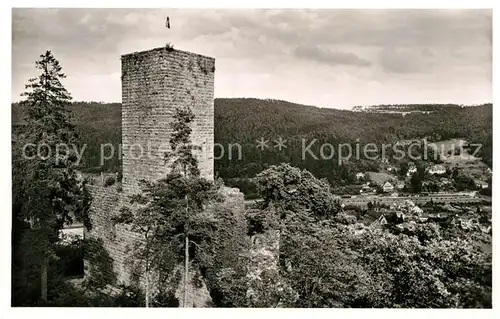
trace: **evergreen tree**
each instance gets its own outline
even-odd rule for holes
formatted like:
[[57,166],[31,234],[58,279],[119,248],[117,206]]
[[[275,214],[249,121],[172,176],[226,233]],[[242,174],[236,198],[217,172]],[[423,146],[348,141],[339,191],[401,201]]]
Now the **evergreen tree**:
[[[189,276],[189,261],[194,258],[190,255],[190,251],[197,247],[201,247],[203,242],[209,235],[208,231],[216,221],[208,214],[204,214],[205,208],[208,202],[218,197],[219,185],[200,177],[197,160],[192,151],[200,148],[192,144],[190,136],[191,132],[190,124],[194,119],[194,115],[189,108],[184,109],[178,108],[174,115],[174,120],[171,125],[173,131],[170,140],[171,150],[164,155],[170,171],[166,177],[155,182],[142,181],[142,193],[132,196],[131,204],[139,204],[133,213],[129,207],[124,207],[117,221],[131,224],[133,230],[141,234],[143,238],[140,249],[136,249],[136,255],[140,254],[139,259],[143,260],[143,270],[146,278],[146,306],[149,306],[150,294],[149,280],[152,270],[157,276],[161,268],[165,278],[175,279],[173,272],[175,265],[165,263],[165,259],[158,257],[167,250],[171,249],[172,255],[169,261],[179,262],[184,260],[183,283],[183,304],[186,308],[187,294],[187,285]],[[161,290],[165,288],[166,280],[157,288]],[[175,286],[175,281],[169,280],[169,286]]]
[[40,264],[40,275],[41,299],[47,302],[47,277],[49,261],[55,257],[54,244],[59,241],[59,233],[65,224],[71,224],[74,220],[83,221],[86,227],[91,227],[87,214],[91,199],[84,180],[78,177],[76,169],[78,164],[76,151],[77,139],[68,108],[71,97],[60,81],[65,77],[60,64],[49,50],[34,64],[41,74],[37,77],[30,79],[23,94],[26,98],[22,103],[26,116],[25,134],[16,142],[13,160],[13,165],[17,182],[14,196],[17,220],[30,223],[29,230],[23,234],[22,252],[27,260]]

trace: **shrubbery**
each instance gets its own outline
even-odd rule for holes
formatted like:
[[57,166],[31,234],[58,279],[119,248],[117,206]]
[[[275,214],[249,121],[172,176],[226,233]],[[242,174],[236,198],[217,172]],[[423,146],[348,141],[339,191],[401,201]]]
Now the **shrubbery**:
[[[302,193],[298,199],[290,195],[290,185],[296,187],[302,175],[300,170],[284,165],[273,167],[258,175],[259,189],[264,190],[263,197],[277,209],[251,213],[261,226],[267,218],[276,219],[280,233],[279,254],[279,271],[275,274],[277,282],[288,283],[292,291],[275,300],[274,307],[280,302],[283,307],[365,307],[472,308],[491,308],[492,279],[492,253],[484,250],[483,245],[491,245],[491,236],[478,230],[465,231],[456,226],[431,222],[415,225],[414,232],[400,233],[393,227],[369,229],[357,223],[356,218],[341,212],[330,218],[323,218],[322,205],[301,205],[297,203],[315,203],[316,192]],[[488,214],[480,212],[478,218],[488,223]],[[436,207],[429,205],[425,209],[435,211]],[[296,299],[285,297],[296,294]]]
[[116,180],[115,177],[111,176],[110,176],[106,178],[104,185],[106,187],[110,186],[114,184],[115,184]]

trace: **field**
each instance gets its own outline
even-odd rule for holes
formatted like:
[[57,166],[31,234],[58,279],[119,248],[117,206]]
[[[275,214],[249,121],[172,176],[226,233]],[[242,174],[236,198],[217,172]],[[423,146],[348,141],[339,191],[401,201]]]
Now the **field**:
[[450,156],[449,152],[454,150],[457,147],[462,147],[467,144],[467,141],[463,139],[448,139],[450,140],[446,140],[430,143],[428,144],[436,150],[439,151],[440,155],[443,159],[451,157],[453,157],[453,155]]
[[380,185],[386,182],[387,181],[391,181],[397,179],[397,177],[393,175],[387,173],[381,172],[367,172],[368,175],[371,181],[379,185]]
[[[476,150],[479,151],[478,147],[483,147],[478,145],[471,145],[471,147],[467,148],[468,142],[463,139],[451,139],[437,142],[429,145],[440,152],[441,158],[446,166],[451,168],[456,167],[461,169],[465,169],[473,176],[477,177],[484,174],[487,169],[487,165],[482,160],[482,158],[475,156]],[[459,154],[454,154],[453,150],[458,147],[463,151]]]

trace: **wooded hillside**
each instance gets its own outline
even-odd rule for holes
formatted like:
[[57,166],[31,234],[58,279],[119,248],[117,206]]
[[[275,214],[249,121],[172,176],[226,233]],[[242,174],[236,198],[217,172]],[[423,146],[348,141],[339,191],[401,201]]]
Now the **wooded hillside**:
[[[433,111],[429,114],[413,113],[404,116],[397,114],[385,114],[321,108],[278,100],[246,98],[216,98],[215,103],[215,142],[223,145],[226,150],[225,155],[215,163],[216,173],[230,184],[244,189],[248,187],[247,180],[270,165],[288,161],[291,165],[309,170],[317,176],[328,179],[332,184],[342,184],[353,178],[353,173],[358,170],[365,170],[376,164],[369,161],[350,161],[349,165],[338,166],[337,154],[331,159],[326,160],[302,159],[303,139],[306,145],[317,139],[310,151],[318,155],[320,145],[327,143],[334,145],[341,143],[355,143],[358,139],[360,144],[371,142],[379,144],[394,142],[398,140],[427,137],[432,141],[454,138],[464,138],[470,142],[484,144],[479,155],[491,167],[492,147],[492,104],[467,107],[456,105],[405,105],[399,106],[406,111],[413,110]],[[117,147],[121,142],[121,103],[73,102],[72,109],[75,123],[83,144],[87,144],[82,165],[84,171],[119,171],[120,162],[117,156],[100,166],[100,144],[111,143]],[[227,159],[227,146],[238,142],[242,147],[242,158]],[[15,128],[22,124],[22,115],[17,104],[13,104],[12,110],[13,132],[17,134]],[[260,139],[269,140],[269,148],[262,151],[256,149],[256,140]],[[287,147],[279,151],[275,146],[274,140],[280,137],[284,138]],[[216,147],[215,156],[220,154]]]

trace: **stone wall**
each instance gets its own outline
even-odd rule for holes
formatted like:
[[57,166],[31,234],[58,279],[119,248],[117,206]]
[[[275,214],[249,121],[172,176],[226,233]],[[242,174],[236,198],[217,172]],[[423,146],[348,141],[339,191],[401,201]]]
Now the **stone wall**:
[[176,107],[184,107],[189,106],[195,115],[191,137],[193,144],[201,147],[203,151],[195,152],[199,160],[199,166],[202,176],[208,179],[213,179],[214,111],[214,82],[215,62],[213,58],[187,52],[162,48],[157,48],[152,50],[128,54],[121,56],[122,66],[122,149],[123,185],[125,193],[133,193],[138,191],[138,183],[139,179],[156,180],[168,174],[164,159],[165,151],[170,149],[169,141],[171,130],[169,125]]
[[[121,224],[117,224],[113,222],[112,218],[120,213],[121,206],[128,204],[128,197],[122,192],[120,183],[106,187],[101,181],[101,177],[97,177],[89,187],[93,197],[91,215],[92,230],[85,230],[85,238],[92,238],[101,240],[102,246],[113,260],[112,271],[104,275],[114,281],[107,289],[111,292],[117,292],[116,287],[121,284],[130,285],[134,283],[132,280],[132,263],[134,243],[142,239],[138,234],[129,230],[129,226]],[[188,286],[187,307],[205,307],[210,304],[211,300],[208,290],[204,284],[198,289],[192,282],[193,274],[190,272]],[[224,199],[220,207],[231,209],[236,214],[243,216],[244,212],[244,199],[243,194],[238,189],[225,187],[220,190]],[[183,306],[182,294],[183,290],[182,280],[176,292],[179,302],[179,306]],[[207,213],[213,211],[214,207],[207,207]],[[85,276],[89,275],[89,267],[86,267]],[[144,285],[144,279],[141,279],[141,284]],[[89,266],[88,260],[84,265]],[[182,268],[183,264],[178,266]]]
[[[97,183],[89,186],[93,197],[93,201],[90,215],[91,219],[92,229],[85,231],[85,239],[92,238],[101,240],[104,248],[113,260],[113,268],[116,280],[115,284],[130,284],[130,269],[126,268],[128,264],[127,260],[130,256],[131,247],[135,240],[139,239],[138,234],[129,231],[126,225],[115,225],[112,220],[112,217],[118,215],[121,208],[125,203],[126,199],[123,195],[123,192],[119,191],[120,184],[113,185],[106,187],[101,183]],[[111,279],[114,275],[110,273],[106,275]]]

